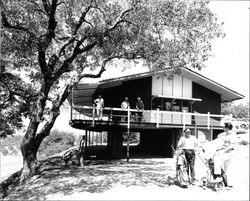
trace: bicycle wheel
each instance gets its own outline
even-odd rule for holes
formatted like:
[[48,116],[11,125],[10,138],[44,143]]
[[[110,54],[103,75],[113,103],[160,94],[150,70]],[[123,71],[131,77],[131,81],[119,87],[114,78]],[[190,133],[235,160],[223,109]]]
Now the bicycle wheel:
[[215,183],[215,186],[214,187],[216,191],[222,191],[223,190],[225,186],[223,181]]
[[202,177],[200,180],[200,186],[203,187],[207,186],[208,185],[208,181],[207,177]]

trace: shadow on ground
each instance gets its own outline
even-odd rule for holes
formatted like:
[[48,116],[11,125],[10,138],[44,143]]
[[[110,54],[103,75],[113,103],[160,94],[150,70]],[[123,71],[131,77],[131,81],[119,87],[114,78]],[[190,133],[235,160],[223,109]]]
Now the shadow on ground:
[[[26,199],[33,200],[46,200],[46,196],[55,193],[63,193],[64,195],[68,195],[79,192],[100,193],[108,190],[118,184],[126,186],[140,186],[155,185],[161,187],[167,187],[167,176],[174,176],[175,172],[174,167],[175,166],[172,159],[163,159],[157,161],[148,159],[133,159],[128,163],[124,160],[116,160],[104,161],[100,160],[94,161],[86,161],[85,167],[71,166],[66,167],[56,158],[44,161],[40,168],[40,174],[33,177],[24,185],[19,187],[8,196],[5,200],[19,200],[17,199],[26,200]],[[165,161],[169,160],[169,162]]]

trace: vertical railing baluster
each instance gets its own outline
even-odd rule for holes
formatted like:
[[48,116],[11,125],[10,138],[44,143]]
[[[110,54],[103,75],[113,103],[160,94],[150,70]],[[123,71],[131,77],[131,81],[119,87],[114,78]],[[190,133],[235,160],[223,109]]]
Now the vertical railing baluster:
[[157,108],[157,128],[159,128],[159,116],[160,112],[159,114],[159,108]]
[[183,124],[183,130],[185,130],[186,118],[186,111],[184,109],[183,113],[183,117],[182,115],[183,119],[182,120],[184,121],[182,122]]
[[92,123],[94,127],[95,124],[95,105],[93,104],[92,114],[93,122]]
[[207,121],[207,129],[211,128],[210,127],[210,112],[208,112]]

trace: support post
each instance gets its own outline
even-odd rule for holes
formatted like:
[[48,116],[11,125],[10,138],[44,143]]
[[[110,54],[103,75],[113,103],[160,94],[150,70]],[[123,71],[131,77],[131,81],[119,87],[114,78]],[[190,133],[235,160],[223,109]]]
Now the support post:
[[159,114],[159,108],[157,108],[157,128],[159,128],[159,116],[160,112]]
[[87,151],[88,144],[87,146],[88,142],[88,132],[89,131],[85,130],[85,147],[84,156],[84,160],[86,158],[86,154],[88,150]]
[[211,126],[210,134],[211,138],[210,140],[212,141],[213,139],[213,127]]
[[110,119],[112,122],[113,118],[113,109],[111,109],[110,114]]
[[207,128],[209,131],[210,125],[210,112],[208,112],[207,121]]
[[182,118],[183,116],[182,122],[183,120],[183,130],[185,130],[186,118],[186,111],[184,109],[183,114]]
[[229,114],[229,120],[231,123],[233,119],[233,115],[231,114]]
[[129,147],[130,133],[130,107],[128,107],[127,120],[128,118],[127,125],[127,162],[129,162]]
[[197,130],[197,124],[195,122],[195,137],[199,138],[198,137]]
[[95,104],[93,104],[92,115],[93,123],[92,121],[92,126],[96,125],[95,124]]

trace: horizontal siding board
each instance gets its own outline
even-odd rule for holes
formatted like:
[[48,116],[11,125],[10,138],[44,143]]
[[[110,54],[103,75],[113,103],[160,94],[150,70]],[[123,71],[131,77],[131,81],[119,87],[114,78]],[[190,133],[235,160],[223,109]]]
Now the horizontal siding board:
[[74,91],[74,96],[92,96],[93,95],[95,91],[93,90],[83,90],[81,91]]
[[[74,105],[87,106],[92,106],[93,104],[93,96],[98,86],[98,84],[78,84],[73,90],[73,99]],[[79,112],[83,112],[86,110],[80,110],[78,109]]]

